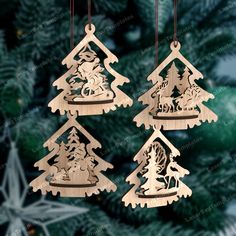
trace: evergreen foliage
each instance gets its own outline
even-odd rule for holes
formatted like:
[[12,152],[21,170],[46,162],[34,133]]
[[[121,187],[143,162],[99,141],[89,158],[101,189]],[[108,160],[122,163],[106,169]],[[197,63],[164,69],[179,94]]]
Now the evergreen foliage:
[[[117,236],[121,235],[170,236],[201,236],[232,235],[232,230],[236,228],[234,218],[226,214],[227,205],[235,198],[236,190],[235,144],[236,85],[235,78],[219,77],[216,72],[219,61],[236,54],[236,37],[233,28],[236,24],[236,0],[206,0],[202,1],[186,0],[179,1],[178,24],[179,37],[183,53],[205,76],[205,80],[199,81],[199,85],[217,96],[215,100],[209,101],[208,106],[220,117],[216,124],[204,124],[191,130],[165,133],[173,144],[180,149],[182,156],[179,160],[184,168],[189,169],[191,174],[183,180],[193,191],[193,196],[187,199],[183,199],[169,206],[156,209],[125,208],[121,202],[122,195],[130,188],[124,180],[136,166],[132,159],[152,132],[137,128],[132,120],[135,115],[143,109],[136,99],[152,85],[145,79],[154,68],[155,62],[154,35],[155,25],[154,0],[95,0],[93,10],[93,22],[96,26],[98,37],[119,57],[119,63],[111,66],[130,79],[131,83],[124,85],[123,90],[135,100],[132,108],[118,110],[102,116],[82,117],[77,120],[103,145],[101,156],[115,166],[112,178],[119,188],[116,193],[105,193],[89,199],[53,199],[89,208],[89,212],[70,220],[51,227],[51,234],[59,236],[86,235]],[[59,0],[1,0],[0,5],[0,112],[1,136],[4,132],[4,124],[8,122],[15,137],[25,169],[29,178],[39,174],[33,163],[48,153],[41,145],[65,122],[66,118],[53,115],[47,107],[48,102],[55,96],[55,90],[52,86],[52,82],[67,70],[60,62],[70,52],[69,15],[69,1]],[[172,0],[159,0],[159,61],[163,60],[168,54],[173,32],[173,23]],[[76,6],[75,29],[75,42],[78,43],[82,38],[87,18],[86,1],[78,1]],[[1,144],[0,149],[4,156],[6,146]]]

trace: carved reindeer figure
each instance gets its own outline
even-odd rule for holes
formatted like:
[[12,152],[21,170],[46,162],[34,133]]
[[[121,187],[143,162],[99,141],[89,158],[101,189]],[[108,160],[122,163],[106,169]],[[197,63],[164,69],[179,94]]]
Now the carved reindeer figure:
[[160,76],[158,79],[157,83],[156,84],[157,87],[156,87],[155,91],[151,94],[151,98],[156,99],[155,101],[155,105],[150,112],[154,115],[156,114],[156,113],[160,108],[160,99],[161,95],[163,92],[165,88],[168,84],[168,81],[167,80],[163,81],[163,78]]
[[167,113],[173,111],[174,111],[174,109],[173,98],[171,97],[161,97],[161,98],[160,102],[159,107],[162,111]]
[[[184,176],[189,174],[189,171],[185,169],[180,166],[174,161],[172,156],[170,156],[170,162],[168,166],[167,166],[165,178],[168,183],[167,189],[169,189],[171,181],[173,178],[175,181],[175,186],[173,187],[178,188],[179,186],[179,184],[180,178],[184,177]],[[168,182],[167,180],[168,177]]]
[[157,95],[159,94],[159,95],[163,93],[163,90],[167,87],[168,83],[168,82],[166,79],[164,82],[162,77],[160,77],[156,84],[157,88],[156,89],[151,95],[152,98],[156,98]]

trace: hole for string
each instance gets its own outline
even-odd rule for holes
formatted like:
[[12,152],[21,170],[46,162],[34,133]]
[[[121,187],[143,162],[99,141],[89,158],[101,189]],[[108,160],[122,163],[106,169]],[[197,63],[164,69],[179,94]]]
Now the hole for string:
[[88,33],[94,33],[96,28],[95,29],[95,25],[91,24],[87,24],[85,27],[85,32]]
[[178,42],[180,41],[173,41],[170,46],[171,50],[180,50],[181,46],[182,45]]
[[177,38],[173,40],[173,44],[176,49],[179,43]]

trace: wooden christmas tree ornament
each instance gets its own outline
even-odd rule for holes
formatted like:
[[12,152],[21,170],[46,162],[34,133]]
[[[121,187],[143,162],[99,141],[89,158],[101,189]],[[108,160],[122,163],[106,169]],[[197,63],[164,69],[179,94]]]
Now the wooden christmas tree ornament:
[[138,163],[138,167],[135,170],[126,180],[129,184],[134,185],[124,196],[122,200],[127,207],[130,203],[133,208],[139,205],[146,208],[165,206],[177,200],[182,197],[186,197],[191,196],[192,192],[180,179],[189,174],[189,171],[177,164],[176,157],[180,155],[179,151],[167,140],[159,130],[155,130],[152,135],[133,159]]
[[[100,158],[94,151],[98,148],[101,148],[101,144],[90,135],[76,120],[77,116],[92,115],[98,115],[111,110],[115,110],[117,106],[125,106],[132,105],[132,100],[117,87],[130,81],[118,73],[110,67],[110,64],[118,61],[117,57],[110,52],[95,36],[95,27],[91,22],[91,1],[88,0],[88,15],[89,23],[85,28],[86,35],[82,41],[74,48],[74,28],[73,24],[74,18],[74,0],[71,0],[71,48],[73,49],[67,57],[63,60],[62,64],[67,66],[68,70],[64,75],[53,83],[61,93],[48,104],[53,113],[59,110],[60,115],[67,114],[68,120],[43,146],[48,149],[50,153],[34,165],[44,172],[30,184],[34,191],[40,190],[44,194],[51,191],[54,196],[58,193],[63,197],[84,197],[100,193],[100,191],[107,190],[108,192],[116,190],[116,185],[103,175],[101,172],[114,167]],[[106,57],[102,63],[94,49],[99,49],[99,53],[103,52]],[[109,75],[114,76],[112,81],[107,80]]]
[[69,116],[68,120],[43,146],[48,149],[50,153],[41,160],[34,164],[39,170],[44,171],[41,175],[29,184],[33,187],[33,191],[41,190],[43,194],[51,191],[54,196],[59,192],[61,197],[81,197],[90,196],[93,194],[99,194],[100,191],[107,190],[108,192],[116,190],[116,186],[100,172],[113,168],[113,166],[105,161],[95,154],[94,149],[101,148],[101,144],[90,135],[76,120],[76,116]]
[[[122,105],[125,107],[132,105],[132,100],[117,87],[129,82],[128,78],[121,75],[113,69],[109,65],[118,61],[117,57],[108,50],[98,39],[94,34],[95,32],[95,26],[92,24],[87,24],[85,28],[86,35],[84,38],[71,52],[62,62],[62,64],[67,66],[68,70],[65,74],[53,83],[53,86],[56,86],[58,90],[63,90],[60,94],[49,103],[49,108],[50,106],[53,113],[59,110],[61,115],[62,115],[69,111],[72,115],[77,114],[81,116],[88,115],[97,115],[109,112],[111,110],[116,110],[116,108]],[[99,58],[93,47],[102,51],[106,57],[103,61]],[[114,78],[112,81],[108,79],[108,75]]]
[[[203,79],[203,75],[181,54],[180,50],[181,46],[179,42],[176,41],[172,42],[170,47],[172,52],[148,77],[148,81],[150,81],[155,85],[138,99],[147,107],[142,112],[137,115],[134,119],[138,126],[144,125],[146,129],[153,127],[157,129],[172,130],[179,130],[191,128],[206,121],[210,122],[217,121],[217,115],[204,105],[203,103],[215,97],[201,88],[195,83],[195,80]],[[177,67],[180,66],[180,71]]]

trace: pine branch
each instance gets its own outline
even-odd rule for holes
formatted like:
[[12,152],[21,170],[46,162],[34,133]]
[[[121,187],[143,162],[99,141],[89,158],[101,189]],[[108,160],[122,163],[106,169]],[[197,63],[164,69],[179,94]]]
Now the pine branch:
[[[214,198],[218,201],[224,200],[226,197],[226,203],[230,201],[236,196],[236,191],[231,188],[232,185],[236,185],[235,176],[236,178],[236,171],[234,165],[235,160],[234,155],[227,152],[220,153],[214,153],[214,156],[208,153],[204,154],[199,157],[202,161],[202,163],[194,163],[197,168],[197,176],[201,176],[201,181],[204,185],[211,193]],[[226,204],[221,204],[224,205]]]
[[94,4],[97,12],[104,12],[110,14],[119,14],[125,10],[127,6],[128,2],[128,0],[118,0],[120,1],[112,0],[107,1],[105,0],[98,0],[94,1]]
[[43,0],[45,1],[36,0],[33,2],[29,0],[22,0],[17,14],[16,21],[16,26],[18,30],[19,40],[30,45],[31,49],[32,56],[38,60],[42,55],[47,55],[47,47],[54,45],[52,39],[57,38],[58,34],[54,29],[56,24],[60,23],[63,18],[67,15],[69,15],[69,11],[66,12],[61,9],[57,7],[54,0]]
[[19,135],[17,138],[17,145],[19,148],[22,157],[27,161],[38,160],[42,158],[48,151],[43,147],[43,143],[56,131],[57,125],[54,119],[49,119],[43,118],[41,114],[36,110],[35,112],[31,112],[23,115],[18,119],[16,124],[14,130],[15,135]]
[[0,83],[1,84],[0,88],[1,100],[0,104],[2,111],[6,116],[13,117],[18,115],[27,107],[31,100],[33,93],[33,88],[35,80],[35,74],[34,65],[32,62],[24,61],[21,57],[16,54],[12,54],[5,58],[0,64],[0,72],[1,76]]
[[207,231],[216,232],[223,227],[224,223],[224,218],[220,210],[211,193],[206,186],[202,183],[200,179],[201,177],[197,175],[193,176],[193,175],[186,178],[185,183],[193,190],[193,194],[190,198],[186,199],[182,199],[173,205],[174,216],[178,217],[178,222],[184,224],[182,225],[187,225],[188,228],[205,230]]
[[[83,203],[83,207],[84,206],[90,209],[90,211],[89,212],[82,215],[80,215],[69,222],[65,222],[62,228],[61,225],[56,228],[52,229],[57,233],[58,236],[66,235],[70,236],[71,235],[80,235],[89,236],[93,235],[102,236],[121,236],[125,235],[132,236],[138,235],[135,229],[127,225],[118,223],[119,222],[115,220],[110,218],[98,207],[88,203]],[[60,226],[63,230],[58,230]],[[79,204],[81,207],[81,200]],[[73,201],[75,204],[76,205],[75,201]]]
[[124,207],[123,203],[121,202],[122,196],[123,195],[129,190],[130,186],[124,181],[125,177],[126,176],[122,177],[119,175],[115,180],[116,185],[120,187],[118,189],[115,193],[111,194],[107,194],[103,193],[99,202],[99,204],[104,211],[112,217],[117,218],[115,219],[120,219],[121,221],[130,225],[138,226],[141,224],[146,224],[150,223],[154,220],[157,220],[158,216],[158,209],[154,208],[147,209],[143,208],[139,208],[133,209],[129,206],[130,207]]
[[[137,12],[140,19],[150,30],[150,27],[153,31],[155,28],[155,0],[145,0],[147,1],[139,0],[135,0],[134,3],[137,9]],[[159,33],[163,33],[165,26],[169,19],[171,14],[171,12],[170,10],[172,6],[172,2],[168,0],[169,1],[159,1],[158,8],[159,17],[158,19],[159,29]]]
[[197,145],[193,145],[191,148],[192,151],[198,153],[199,147],[206,152],[210,152],[214,153],[226,151],[229,152],[234,150],[236,145],[235,138],[236,128],[234,119],[232,119],[236,111],[235,107],[236,101],[235,92],[235,88],[225,87],[217,87],[208,91],[216,95],[216,99],[208,101],[208,107],[214,111],[218,116],[218,121],[210,125],[206,124],[201,126],[196,129],[191,130],[191,135],[193,140],[198,140]]
[[225,75],[218,75],[217,72],[213,71],[215,72],[211,72],[213,73],[209,74],[209,78],[214,78],[215,85],[220,86],[220,85],[225,86],[229,86],[236,87],[236,79],[234,77]]
[[198,230],[189,229],[185,227],[181,226],[174,226],[170,223],[166,223],[155,221],[153,223],[146,225],[142,226],[139,228],[138,229],[138,233],[139,231],[140,235],[151,236],[164,236],[168,234],[168,236],[193,236],[191,235],[198,236],[212,236],[214,235],[210,232]]
[[230,236],[235,234],[236,228],[235,220],[235,216],[226,215],[225,218],[226,218],[226,222],[224,228],[221,230],[220,231],[217,236]]
[[4,32],[2,31],[0,31],[0,61],[1,59],[6,53],[5,38]]

